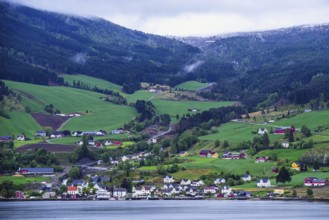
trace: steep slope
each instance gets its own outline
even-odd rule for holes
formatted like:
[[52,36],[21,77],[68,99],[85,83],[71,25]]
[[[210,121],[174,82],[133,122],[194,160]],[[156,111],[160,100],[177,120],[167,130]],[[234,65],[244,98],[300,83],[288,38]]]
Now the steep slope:
[[37,10],[27,7],[0,2],[0,51],[1,65],[0,78],[48,85],[49,81],[62,82],[57,78],[56,73],[75,74],[79,73],[105,79],[118,84],[133,83],[143,81],[163,81],[168,80],[169,76],[180,72],[185,64],[193,54],[198,53],[199,49],[193,47],[176,40],[144,33],[137,31],[130,30],[99,18],[90,19],[70,16]]

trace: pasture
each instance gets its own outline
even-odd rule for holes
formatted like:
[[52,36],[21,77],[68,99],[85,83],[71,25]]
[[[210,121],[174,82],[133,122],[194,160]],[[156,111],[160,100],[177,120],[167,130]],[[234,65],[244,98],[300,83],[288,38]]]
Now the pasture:
[[176,89],[183,90],[197,90],[208,86],[208,84],[207,83],[203,83],[196,81],[188,81],[186,82],[185,82],[175,86]]
[[35,121],[31,115],[24,112],[11,111],[13,112],[9,112],[10,118],[11,119],[0,117],[0,122],[1,126],[0,133],[1,136],[13,136],[14,134],[15,138],[18,134],[23,134],[23,133],[28,137],[34,137],[35,130],[36,131],[41,129],[41,128]]
[[[255,137],[259,134],[254,134],[251,132],[257,132],[259,128],[266,128],[268,132],[270,131],[271,127],[270,125],[264,125],[252,124],[233,122],[229,122],[217,127],[218,133],[211,134],[199,137],[200,140],[219,140],[222,142],[225,140],[227,140],[231,146],[235,146],[244,141],[252,141],[254,137]],[[283,135],[279,135],[269,134],[269,138],[271,143],[281,140],[283,137]]]
[[6,180],[12,181],[15,185],[27,184],[31,184],[35,182],[37,182],[39,183],[43,181],[48,181],[51,179],[48,177],[36,176],[32,177],[16,176],[0,176],[0,183]]
[[65,82],[72,86],[75,80],[75,82],[81,81],[79,82],[81,82],[85,85],[89,86],[89,88],[92,88],[96,86],[98,88],[106,90],[104,89],[106,89],[115,91],[120,92],[122,88],[122,86],[121,86],[105,80],[92,77],[85,75],[79,75],[81,74],[75,75],[70,75],[64,74],[60,76],[63,77]]

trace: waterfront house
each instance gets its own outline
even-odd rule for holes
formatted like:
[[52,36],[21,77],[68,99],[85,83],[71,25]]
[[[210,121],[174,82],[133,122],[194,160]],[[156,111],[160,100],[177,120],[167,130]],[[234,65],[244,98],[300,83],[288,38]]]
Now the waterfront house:
[[215,194],[216,192],[216,187],[212,186],[208,186],[204,188],[204,194],[210,193],[211,194]]
[[328,185],[329,183],[327,179],[319,179],[315,177],[308,177],[304,179],[304,186],[316,187]]
[[140,187],[133,187],[132,191],[133,193],[133,197],[142,197],[149,196],[151,195],[151,191],[152,187],[148,186],[142,186]]
[[99,199],[110,199],[111,197],[111,193],[104,189],[98,189],[96,192],[96,198]]
[[226,185],[221,188],[221,193],[225,195],[225,194],[228,195],[232,193],[232,189],[228,186]]
[[259,188],[266,188],[271,187],[271,183],[270,179],[266,178],[259,178],[257,181],[256,186]]
[[114,188],[113,191],[113,197],[118,198],[123,198],[127,196],[127,190],[124,188]]
[[69,186],[67,189],[67,194],[71,195],[75,195],[79,194],[79,191],[77,186]]
[[191,186],[199,187],[204,185],[204,182],[201,180],[194,180],[191,182]]

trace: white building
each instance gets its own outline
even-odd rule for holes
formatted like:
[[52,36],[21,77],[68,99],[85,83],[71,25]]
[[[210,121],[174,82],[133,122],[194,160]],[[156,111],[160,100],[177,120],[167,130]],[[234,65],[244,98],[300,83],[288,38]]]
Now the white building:
[[225,178],[217,178],[214,182],[214,184],[218,185],[221,184],[225,184],[226,182]]
[[167,175],[163,177],[163,183],[171,183],[175,182],[174,178],[172,177],[174,176],[171,176]]
[[271,183],[270,179],[266,178],[261,178],[257,180],[257,187],[260,188],[266,188],[271,187]]
[[124,188],[115,188],[113,191],[113,197],[118,198],[123,198],[127,196],[127,190]]

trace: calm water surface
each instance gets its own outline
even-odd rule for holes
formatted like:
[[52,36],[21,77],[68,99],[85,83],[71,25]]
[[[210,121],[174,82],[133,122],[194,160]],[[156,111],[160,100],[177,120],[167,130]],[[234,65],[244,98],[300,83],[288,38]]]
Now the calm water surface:
[[238,201],[234,200],[230,201],[206,200],[196,201],[166,201],[162,200],[156,201],[149,201],[142,201],[49,201],[15,202],[0,202],[0,219],[86,219],[91,220],[102,219],[125,220],[143,220],[148,219],[157,220],[193,220],[242,219],[246,220],[253,219],[259,219],[274,220],[272,219],[289,220],[329,220],[329,203],[319,202],[293,201]]

